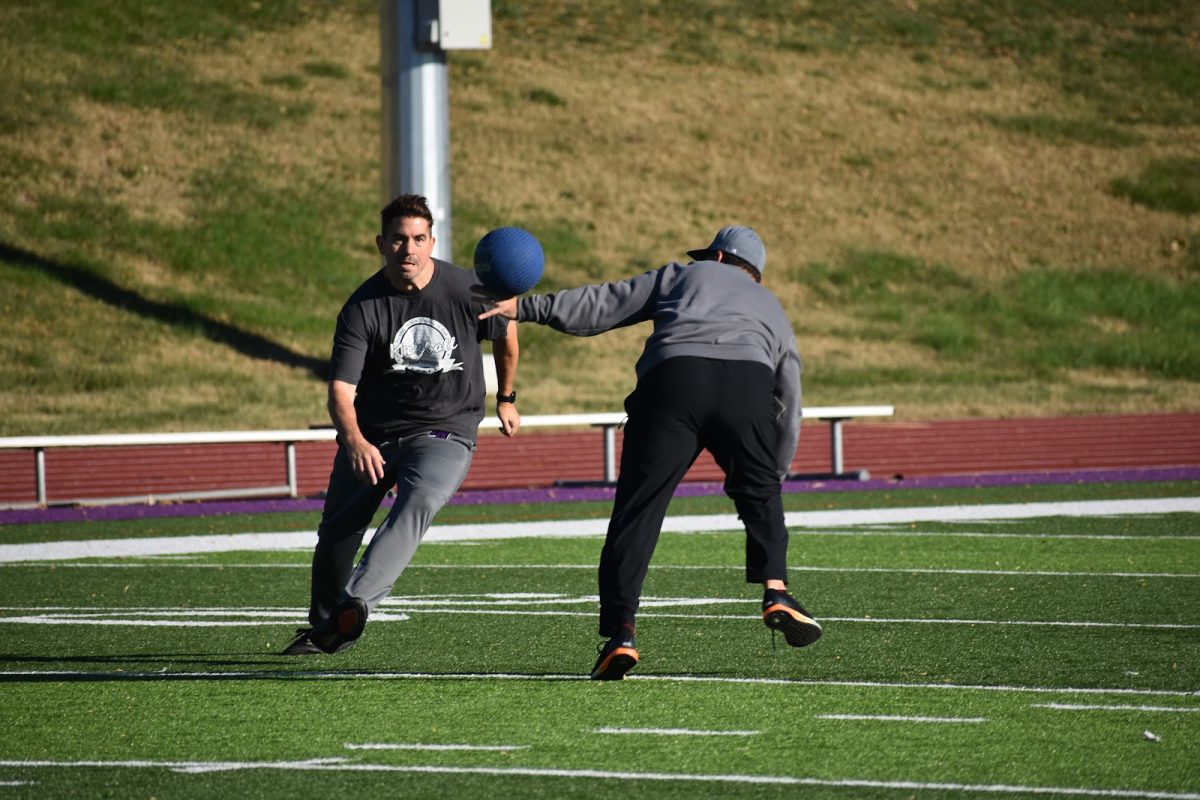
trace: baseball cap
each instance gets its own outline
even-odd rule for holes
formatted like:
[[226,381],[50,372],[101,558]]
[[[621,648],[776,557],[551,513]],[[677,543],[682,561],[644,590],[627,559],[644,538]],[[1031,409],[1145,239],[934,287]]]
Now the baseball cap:
[[719,250],[743,259],[761,274],[765,266],[766,257],[765,246],[755,231],[748,227],[730,225],[721,228],[707,248],[688,251],[688,255],[697,259],[704,257],[708,252]]

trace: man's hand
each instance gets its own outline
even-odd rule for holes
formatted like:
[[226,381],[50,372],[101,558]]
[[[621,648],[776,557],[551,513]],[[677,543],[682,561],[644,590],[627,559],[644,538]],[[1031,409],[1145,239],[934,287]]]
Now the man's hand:
[[384,476],[384,460],[378,449],[365,438],[358,426],[354,402],[357,386],[338,380],[331,380],[328,385],[328,407],[331,419],[338,434],[339,446],[344,449],[357,478],[369,486],[377,484]]
[[352,445],[345,445],[346,452],[356,477],[365,484],[369,486],[375,486],[384,476],[384,460],[378,448],[366,440],[361,438]]
[[479,319],[486,319],[497,315],[502,316],[510,320],[515,320],[517,317],[517,297],[511,297],[503,299],[492,299],[492,308],[479,315]]
[[521,423],[521,418],[515,403],[498,403],[496,412],[501,424],[500,431],[507,437],[513,437],[517,432]]

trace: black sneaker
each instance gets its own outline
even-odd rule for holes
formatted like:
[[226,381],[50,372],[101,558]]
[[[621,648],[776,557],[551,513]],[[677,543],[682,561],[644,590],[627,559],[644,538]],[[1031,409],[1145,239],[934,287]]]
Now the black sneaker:
[[294,639],[280,654],[290,656],[311,655],[320,654],[323,652],[313,644],[309,638],[312,628],[300,628],[296,630],[297,635]]
[[331,654],[344,651],[353,646],[362,634],[367,619],[368,613],[365,603],[357,597],[350,597],[338,605],[331,616],[313,628],[308,634],[309,641],[322,652]]
[[598,649],[599,655],[595,665],[590,675],[591,680],[622,680],[625,674],[638,662],[639,658],[633,633],[626,629],[603,644]]
[[802,647],[813,643],[821,637],[823,631],[821,627],[791,595],[784,591],[769,590],[764,594],[763,605],[763,621],[768,628],[782,632],[788,644],[794,647]]

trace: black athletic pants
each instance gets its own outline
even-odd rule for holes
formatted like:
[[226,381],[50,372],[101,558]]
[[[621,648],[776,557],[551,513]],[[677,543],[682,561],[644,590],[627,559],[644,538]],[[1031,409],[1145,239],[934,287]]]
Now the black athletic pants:
[[776,454],[777,431],[773,371],[760,363],[677,356],[663,362],[644,375],[625,402],[627,417],[614,507],[599,565],[600,635],[613,636],[625,624],[634,624],[642,586],[672,494],[702,450],[707,448],[726,475],[724,487],[746,529],[746,582],[786,579],[787,531],[785,526]]

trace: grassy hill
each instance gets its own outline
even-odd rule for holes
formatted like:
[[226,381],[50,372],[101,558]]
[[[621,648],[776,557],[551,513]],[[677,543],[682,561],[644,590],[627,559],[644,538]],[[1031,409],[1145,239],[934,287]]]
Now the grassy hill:
[[[872,3],[670,0],[648,3],[493,0],[495,48],[450,55],[454,258],[469,265],[475,241],[491,227],[516,223],[538,234],[548,253],[544,291],[633,274],[684,256],[726,222],[753,225],[769,247],[766,280],[789,309],[805,363],[808,404],[895,403],[903,419],[1200,409],[1200,7],[1185,2],[916,0]],[[349,292],[378,266],[373,244],[381,193],[377,3],[49,0],[0,6],[0,435],[307,426],[325,419],[322,377],[334,316]],[[577,340],[525,325],[519,386],[526,414],[617,409],[629,388],[644,329]]]

